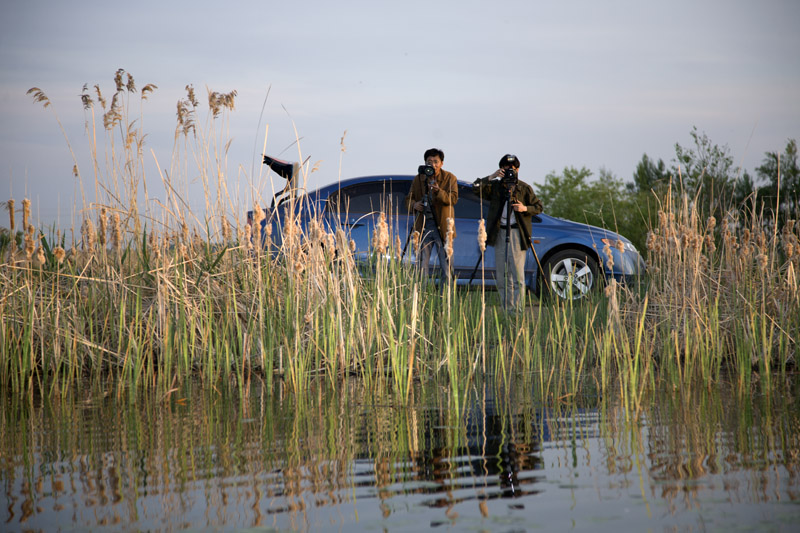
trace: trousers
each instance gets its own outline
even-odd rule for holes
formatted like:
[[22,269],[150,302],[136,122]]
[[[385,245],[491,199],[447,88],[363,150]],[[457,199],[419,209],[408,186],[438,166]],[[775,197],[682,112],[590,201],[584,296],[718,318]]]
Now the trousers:
[[509,228],[509,240],[508,263],[504,264],[506,260],[506,230],[502,225],[495,240],[495,277],[497,284],[497,289],[500,296],[501,305],[508,311],[520,311],[524,308],[525,296],[524,268],[527,249],[521,249],[521,239],[519,230],[515,228]]

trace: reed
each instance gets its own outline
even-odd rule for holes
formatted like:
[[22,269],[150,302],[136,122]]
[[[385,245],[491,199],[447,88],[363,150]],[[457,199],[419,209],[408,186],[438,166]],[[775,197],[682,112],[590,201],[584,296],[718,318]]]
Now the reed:
[[[261,230],[266,201],[253,193],[254,220],[249,226],[225,189],[226,115],[234,110],[235,93],[209,93],[209,117],[202,123],[193,89],[179,103],[176,145],[169,171],[161,174],[167,193],[159,213],[146,201],[141,120],[129,118],[130,98],[137,93],[133,79],[123,72],[114,78],[118,88],[109,108],[96,88],[104,122],[87,128],[97,199],[85,205],[77,241],[66,243],[62,231],[34,229],[28,199],[22,199],[22,231],[16,234],[15,200],[8,200],[9,228],[0,241],[0,381],[12,392],[62,394],[84,383],[113,384],[118,393],[147,386],[164,393],[196,376],[213,387],[232,382],[243,388],[253,376],[300,393],[320,377],[334,385],[356,375],[368,389],[410,403],[415,383],[446,383],[456,412],[462,411],[471,386],[490,380],[507,388],[519,373],[531,375],[538,395],[565,403],[595,385],[604,394],[614,390],[636,414],[650,390],[663,381],[688,394],[695,383],[719,383],[727,370],[745,391],[758,373],[761,386],[769,387],[772,374],[784,375],[796,365],[797,340],[800,336],[799,231],[794,221],[774,229],[755,212],[743,220],[733,209],[719,225],[713,218],[701,220],[694,200],[673,189],[664,194],[657,225],[649,231],[647,288],[640,292],[613,282],[585,302],[534,303],[519,315],[500,312],[491,293],[436,287],[399,259],[400,243],[391,239],[397,206],[383,206],[368,261],[355,257],[345,228],[325,228],[318,212],[307,221],[287,216],[279,236]],[[201,175],[206,210],[194,214],[187,205],[188,175]],[[303,195],[293,195],[286,213],[295,213]],[[105,132],[105,145],[97,144],[96,129]]]

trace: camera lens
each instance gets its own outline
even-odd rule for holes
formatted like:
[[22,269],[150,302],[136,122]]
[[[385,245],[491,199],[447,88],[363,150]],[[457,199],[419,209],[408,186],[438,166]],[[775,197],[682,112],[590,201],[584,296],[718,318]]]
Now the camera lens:
[[435,170],[433,166],[427,165],[420,165],[418,168],[418,173],[422,175],[424,175],[428,177],[432,176],[435,174]]

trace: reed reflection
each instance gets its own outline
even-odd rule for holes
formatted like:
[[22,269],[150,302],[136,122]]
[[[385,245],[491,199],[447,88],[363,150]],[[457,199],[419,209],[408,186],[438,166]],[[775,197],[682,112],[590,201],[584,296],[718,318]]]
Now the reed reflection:
[[[523,386],[508,391],[473,387],[460,411],[450,408],[447,389],[433,386],[415,388],[410,405],[397,404],[391,396],[377,396],[362,384],[349,382],[339,387],[317,382],[302,397],[254,384],[246,391],[211,390],[190,384],[168,395],[139,396],[121,402],[98,394],[63,399],[53,403],[5,398],[0,436],[0,478],[3,499],[0,514],[4,530],[113,527],[146,529],[274,527],[300,529],[349,524],[369,517],[380,522],[421,507],[434,514],[429,523],[453,523],[466,508],[488,518],[491,502],[505,501],[506,509],[530,509],[561,473],[543,458],[563,452],[566,479],[576,474],[593,478],[599,488],[619,486],[620,477],[636,472],[650,498],[664,501],[672,513],[696,507],[707,494],[744,502],[776,500],[800,501],[800,416],[790,392],[753,399],[734,390],[712,391],[700,387],[687,396],[660,394],[633,424],[621,404],[598,401],[543,408]],[[584,447],[598,448],[603,460],[599,468],[578,451]]]

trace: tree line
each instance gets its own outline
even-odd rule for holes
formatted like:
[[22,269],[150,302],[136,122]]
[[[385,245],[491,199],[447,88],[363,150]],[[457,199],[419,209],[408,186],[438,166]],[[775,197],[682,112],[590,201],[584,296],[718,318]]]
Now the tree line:
[[736,165],[727,145],[719,146],[694,127],[690,134],[692,141],[690,147],[675,143],[675,155],[669,166],[661,159],[655,161],[645,153],[637,165],[630,181],[624,181],[605,169],[600,169],[597,177],[587,168],[565,167],[561,173],[551,172],[537,191],[548,214],[615,230],[630,239],[640,251],[644,251],[648,228],[653,227],[663,200],[671,195],[688,195],[703,216],[714,216],[719,220],[732,210],[738,210],[739,220],[748,220],[754,217],[780,228],[787,220],[800,218],[800,168],[798,164],[796,139],[789,139],[783,152],[767,152],[753,175]]

